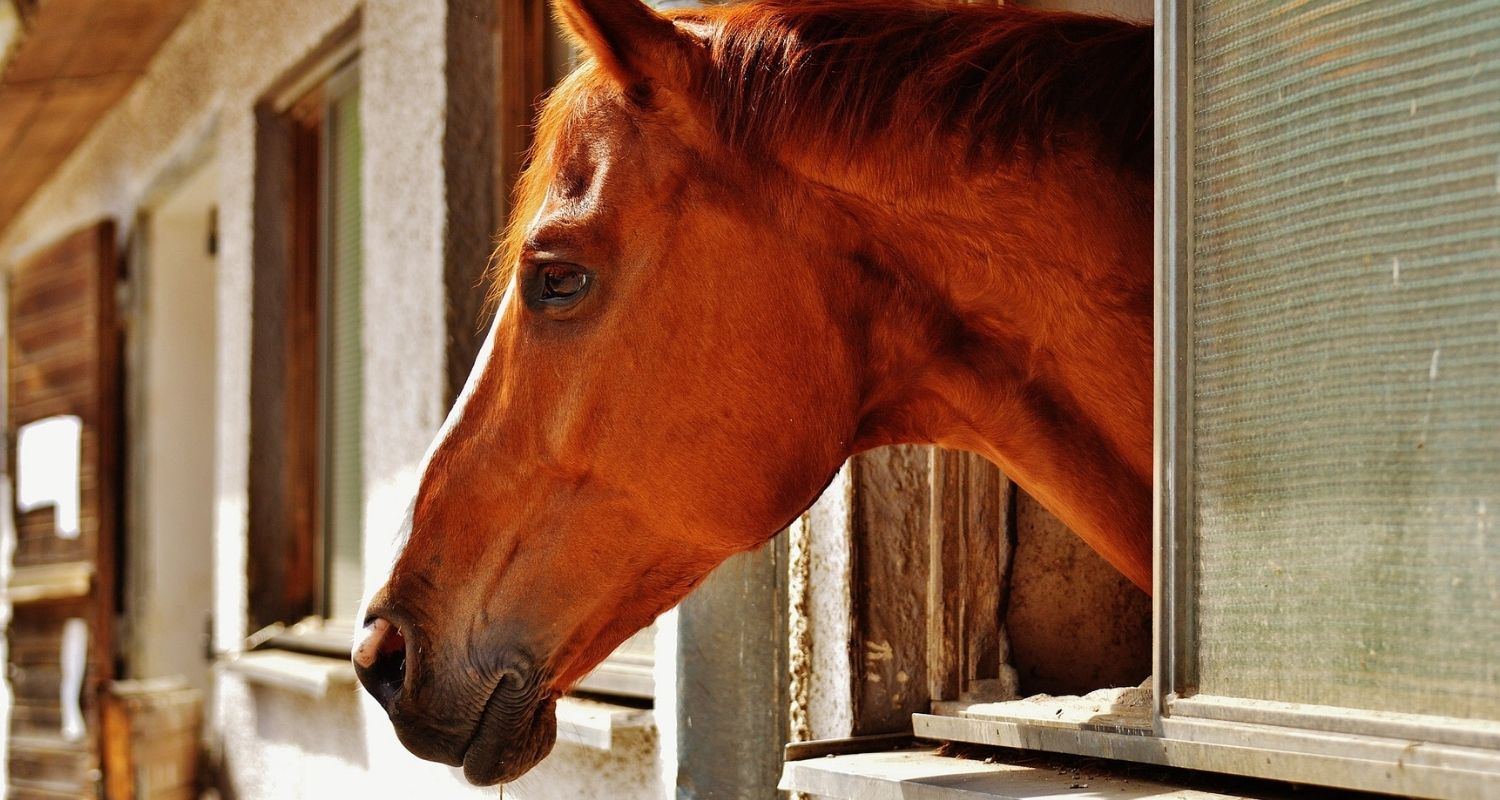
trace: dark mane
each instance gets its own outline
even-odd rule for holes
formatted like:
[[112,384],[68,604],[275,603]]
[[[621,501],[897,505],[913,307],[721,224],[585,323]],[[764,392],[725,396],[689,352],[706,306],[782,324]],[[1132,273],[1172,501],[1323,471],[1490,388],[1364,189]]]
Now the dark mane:
[[1021,148],[1040,153],[1067,142],[1092,140],[1110,157],[1132,169],[1149,171],[1151,165],[1153,65],[1151,28],[1114,19],[927,0],[763,0],[746,6],[689,16],[712,28],[712,70],[701,89],[715,116],[720,135],[741,146],[772,146],[796,141],[828,143],[852,153],[875,136],[904,133],[918,143],[945,137],[967,137],[969,156],[1002,156]]

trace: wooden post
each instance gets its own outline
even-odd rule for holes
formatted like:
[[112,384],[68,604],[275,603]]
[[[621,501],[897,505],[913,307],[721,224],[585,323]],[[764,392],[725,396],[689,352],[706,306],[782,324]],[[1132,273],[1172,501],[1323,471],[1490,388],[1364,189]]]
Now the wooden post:
[[855,636],[853,697],[855,702],[852,735],[859,736],[910,731],[912,713],[929,711],[927,594],[931,489],[929,478],[929,448],[922,446],[900,446],[877,449],[854,457],[851,467],[853,485],[852,534],[854,582],[859,589],[852,598]]
[[927,594],[928,620],[928,687],[932,700],[1007,698],[1014,692],[1015,681],[1009,665],[1003,622],[1011,546],[1012,487],[996,467],[977,455],[933,448],[931,476],[932,493]]
[[881,448],[858,456],[852,462],[853,481],[854,615],[854,736],[909,731],[912,713],[929,711],[931,702],[940,700],[1009,698],[1016,690],[1003,623],[1013,541],[1013,489],[997,468],[978,455],[923,446]]

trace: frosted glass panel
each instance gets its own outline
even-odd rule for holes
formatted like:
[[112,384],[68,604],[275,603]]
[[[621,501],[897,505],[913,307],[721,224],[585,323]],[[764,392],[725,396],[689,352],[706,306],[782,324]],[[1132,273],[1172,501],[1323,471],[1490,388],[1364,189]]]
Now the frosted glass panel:
[[1500,212],[1500,5],[1493,2],[1255,2],[1215,0],[1193,6],[1193,455],[1198,689],[1203,693],[1500,720]]
[[325,272],[324,377],[326,438],[324,467],[328,578],[328,617],[352,621],[362,596],[363,502],[362,415],[363,408],[362,293],[362,149],[358,84],[351,79],[330,99],[326,118],[327,172],[327,251]]

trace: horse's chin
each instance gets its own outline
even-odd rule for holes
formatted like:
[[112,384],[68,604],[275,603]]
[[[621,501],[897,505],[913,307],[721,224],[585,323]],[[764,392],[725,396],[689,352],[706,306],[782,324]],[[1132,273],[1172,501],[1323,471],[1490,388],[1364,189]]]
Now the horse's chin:
[[533,703],[519,709],[508,703],[500,686],[487,703],[472,739],[462,757],[462,767],[465,778],[474,785],[487,786],[511,781],[523,775],[550,753],[556,738],[555,695],[545,694]]

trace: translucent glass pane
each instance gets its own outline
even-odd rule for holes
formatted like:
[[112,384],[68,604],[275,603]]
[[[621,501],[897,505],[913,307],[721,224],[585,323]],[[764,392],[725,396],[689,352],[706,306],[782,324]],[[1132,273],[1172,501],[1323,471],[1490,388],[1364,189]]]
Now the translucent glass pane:
[[347,81],[330,97],[325,134],[327,142],[327,263],[325,273],[324,367],[325,405],[325,504],[328,575],[328,616],[336,618],[351,618],[357,613],[362,591],[363,501],[362,422],[363,374],[362,343],[362,276],[361,137],[357,82]]
[[1500,720],[1500,320],[1500,5],[1490,1],[1294,2],[1201,0],[1193,5],[1193,447],[1198,689],[1209,694]]

